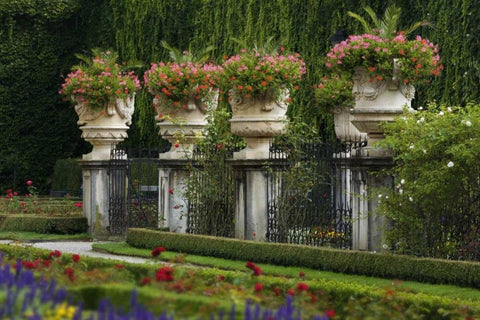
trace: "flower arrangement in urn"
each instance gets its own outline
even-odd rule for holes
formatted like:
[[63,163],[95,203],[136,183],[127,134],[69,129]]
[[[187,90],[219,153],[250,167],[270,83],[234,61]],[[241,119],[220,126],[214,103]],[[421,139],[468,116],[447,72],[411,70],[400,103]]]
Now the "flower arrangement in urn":
[[144,76],[145,86],[149,92],[155,96],[154,104],[155,110],[160,102],[164,108],[180,108],[187,109],[189,106],[187,101],[194,98],[195,104],[199,106],[201,110],[206,111],[209,102],[213,99],[205,99],[211,97],[212,92],[216,91],[216,87],[222,68],[212,63],[204,63],[187,61],[185,62],[166,62],[152,63],[150,69],[145,72]]
[[[332,69],[332,72],[342,73],[351,73],[354,67],[363,67],[368,71],[371,81],[375,79],[380,81],[393,76],[395,81],[400,81],[406,84],[411,83],[417,83],[427,80],[431,75],[438,76],[443,67],[440,63],[440,57],[438,53],[438,47],[428,40],[418,35],[414,40],[408,40],[403,32],[399,31],[393,39],[383,38],[378,35],[373,34],[351,35],[347,40],[335,45],[327,55],[326,63],[326,67]],[[394,72],[394,66],[399,68]]]
[[[430,25],[427,21],[421,21],[413,24],[403,31],[397,31],[401,9],[393,5],[387,8],[382,19],[378,18],[370,7],[365,8],[373,22],[373,26],[369,25],[362,17],[352,12],[347,12],[350,16],[358,20],[363,25],[365,33],[360,35],[352,35],[334,46],[326,55],[325,65],[332,76],[315,87],[317,101],[323,106],[330,110],[338,104],[338,90],[339,86],[347,85],[354,80],[354,73],[363,70],[366,78],[370,83],[380,82],[385,80],[396,86],[402,85],[409,86],[429,82],[432,76],[438,76],[443,68],[440,59],[438,47],[428,40],[418,35],[411,41],[406,37],[420,26]],[[345,100],[352,100],[347,91],[352,91],[350,86],[350,90],[346,89],[347,93]]]
[[72,67],[72,72],[68,74],[59,93],[66,96],[72,103],[81,103],[92,111],[101,111],[109,102],[113,102],[117,99],[124,99],[131,96],[142,87],[136,75],[132,71],[128,72],[123,72],[123,67],[116,62],[118,58],[118,54],[111,51],[102,51],[99,49],[93,49],[93,58],[89,58],[82,55],[75,55],[85,63]]
[[[288,54],[284,52],[284,48],[280,47],[280,52],[275,51],[269,52],[265,49],[260,49],[256,48],[249,50],[243,49],[237,54],[226,59],[223,65],[222,83],[225,88],[231,89],[230,94],[234,94],[248,98],[255,98],[265,96],[268,92],[276,98],[280,97],[287,88],[290,91],[298,89],[297,83],[301,80],[306,71],[305,64],[298,54]],[[284,102],[290,102],[290,100]]]

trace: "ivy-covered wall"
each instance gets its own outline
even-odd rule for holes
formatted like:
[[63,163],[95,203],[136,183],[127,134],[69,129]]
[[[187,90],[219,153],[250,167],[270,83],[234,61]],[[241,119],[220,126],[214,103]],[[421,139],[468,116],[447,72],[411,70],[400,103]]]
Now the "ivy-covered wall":
[[[350,10],[365,16],[362,7],[369,4],[380,16],[389,3],[377,0],[177,0],[0,0],[0,193],[7,188],[19,188],[27,178],[37,181],[45,192],[48,188],[55,159],[81,155],[90,147],[81,141],[74,111],[57,95],[62,78],[76,61],[74,53],[88,53],[93,46],[118,50],[123,61],[141,61],[147,69],[150,62],[168,59],[168,54],[159,42],[165,40],[174,47],[195,51],[210,45],[215,46],[214,56],[219,62],[224,54],[232,54],[240,48],[230,38],[237,38],[260,44],[272,35],[277,43],[301,54],[308,64],[308,76],[289,111],[291,115],[300,117],[320,128],[324,135],[331,134],[331,115],[323,113],[312,99],[312,87],[324,73],[323,58],[330,46],[329,39],[337,29],[343,29],[351,34],[361,32],[360,25],[345,13]],[[479,100],[480,66],[479,62],[480,42],[480,9],[475,0],[398,0],[394,1],[403,11],[400,25],[408,26],[415,21],[426,19],[432,22],[433,28],[422,27],[418,32],[440,46],[445,69],[442,75],[427,86],[417,88],[416,105],[424,105],[429,99],[451,104],[462,104],[470,100]],[[158,140],[149,95],[142,93],[137,96],[134,124],[129,132],[131,144],[148,144]]]

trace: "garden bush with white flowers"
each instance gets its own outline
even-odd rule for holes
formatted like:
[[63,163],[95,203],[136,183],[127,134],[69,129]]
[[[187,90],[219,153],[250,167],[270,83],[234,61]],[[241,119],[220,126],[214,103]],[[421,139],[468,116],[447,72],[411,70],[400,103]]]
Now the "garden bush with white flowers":
[[391,169],[395,180],[393,189],[382,190],[378,196],[381,200],[379,208],[380,212],[390,218],[392,222],[386,234],[386,245],[399,252],[421,256],[466,260],[480,260],[480,120],[480,104],[470,104],[464,107],[449,107],[433,104],[415,111],[407,111],[394,122],[385,125],[386,138],[382,146],[393,149],[395,166]]

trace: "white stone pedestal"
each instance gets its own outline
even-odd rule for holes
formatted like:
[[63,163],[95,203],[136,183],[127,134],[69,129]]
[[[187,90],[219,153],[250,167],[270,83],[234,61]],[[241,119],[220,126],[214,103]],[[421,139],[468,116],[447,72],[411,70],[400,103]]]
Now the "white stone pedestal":
[[187,228],[188,201],[183,197],[186,187],[186,181],[188,177],[188,172],[186,169],[187,160],[171,159],[170,160],[162,158],[159,169],[159,228],[168,228],[171,232],[185,233]]
[[235,197],[236,201],[235,210],[235,238],[242,239],[260,241],[266,241],[266,237],[268,224],[267,183],[267,173],[264,167],[264,160],[242,160],[236,159],[232,162],[235,174],[236,184],[236,193]]
[[358,166],[352,170],[353,180],[352,186],[354,195],[352,203],[352,217],[353,221],[352,234],[353,241],[352,245],[352,249],[357,250],[364,250],[381,252],[384,238],[383,236],[384,232],[388,226],[388,221],[384,216],[378,215],[375,212],[381,200],[374,192],[379,189],[392,187],[393,181],[391,177],[377,174],[379,171],[388,167],[392,166],[392,158],[387,157],[383,158],[358,158],[357,161]]
[[89,231],[92,235],[94,239],[107,239],[111,236],[108,230],[109,224],[109,179],[107,172],[109,161],[95,161],[81,160],[79,161],[83,174],[83,214],[88,219]]

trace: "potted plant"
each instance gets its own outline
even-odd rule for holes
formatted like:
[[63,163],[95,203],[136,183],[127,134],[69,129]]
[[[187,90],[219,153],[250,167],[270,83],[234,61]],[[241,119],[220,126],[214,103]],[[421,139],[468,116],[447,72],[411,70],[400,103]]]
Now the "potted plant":
[[[218,101],[218,91],[216,87],[222,68],[212,63],[205,63],[189,61],[181,61],[177,62],[166,62],[152,63],[151,68],[144,73],[145,87],[154,96],[153,105],[157,113],[156,119],[160,128],[160,134],[171,142],[172,148],[167,156],[172,158],[182,157],[191,153],[195,139],[200,135],[206,123],[206,110],[216,108]],[[190,55],[186,51],[183,55]]]
[[[438,76],[443,68],[440,59],[438,47],[428,40],[418,35],[412,40],[407,39],[407,34],[418,27],[427,23],[422,21],[413,25],[405,31],[396,31],[400,9],[392,6],[386,10],[383,20],[378,19],[370,8],[366,8],[374,23],[374,27],[370,27],[361,17],[352,13],[348,13],[361,22],[368,33],[350,36],[345,40],[335,45],[327,54],[325,64],[332,74],[338,75],[338,79],[332,78],[332,82],[341,79],[352,80],[353,86],[351,92],[355,103],[350,112],[353,117],[352,123],[362,132],[368,133],[369,144],[383,138],[383,131],[377,124],[393,120],[394,116],[400,114],[405,106],[410,107],[415,91],[413,85],[430,81],[432,76]],[[325,98],[324,94],[329,92],[320,90],[317,96]]]
[[111,147],[126,138],[132,115],[134,111],[134,102],[135,94],[141,87],[138,79],[133,72],[124,72],[122,67],[116,61],[118,56],[115,52],[93,49],[93,58],[77,55],[84,63],[72,67],[72,72],[68,74],[59,93],[75,104],[75,110],[79,118],[78,123],[82,132],[82,137],[93,145],[93,150],[88,155],[84,155],[84,159],[93,160],[109,160]]
[[268,157],[269,139],[274,136],[284,133],[287,107],[290,102],[290,92],[298,89],[298,83],[306,72],[304,61],[296,54],[287,54],[282,47],[279,52],[275,51],[270,53],[263,49],[256,48],[251,50],[242,49],[240,53],[228,58],[223,64],[222,84],[228,90],[229,102],[232,107],[231,131],[235,134],[246,138],[247,148],[235,154],[235,158],[263,158]]

